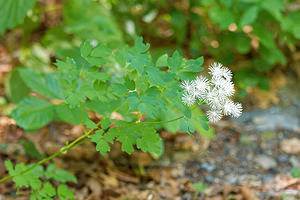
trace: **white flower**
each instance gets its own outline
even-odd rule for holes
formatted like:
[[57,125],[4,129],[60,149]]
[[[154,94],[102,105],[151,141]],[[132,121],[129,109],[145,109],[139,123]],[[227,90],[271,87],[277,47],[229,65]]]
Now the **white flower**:
[[193,94],[194,89],[195,91],[195,86],[193,81],[192,81],[187,80],[183,81],[181,86],[187,93],[192,94]]
[[225,102],[223,109],[224,115],[228,115],[227,116],[231,115],[233,110],[235,106],[234,102],[231,100],[227,99]]
[[211,74],[213,79],[217,79],[221,77],[222,77],[224,72],[222,68],[222,64],[220,63],[213,63],[212,66],[209,67],[210,73],[209,71],[210,76]]
[[232,77],[232,72],[226,67],[222,66],[222,64],[220,63],[213,63],[212,66],[209,67],[210,72],[208,73],[212,75],[212,79],[216,79],[223,78],[229,81],[231,81]]
[[194,82],[195,88],[197,90],[201,93],[205,94],[210,87],[209,84],[208,79],[202,76],[198,76]]
[[232,109],[231,114],[233,117],[239,117],[242,113],[242,105],[239,103],[235,103],[235,105]]
[[232,72],[226,67],[224,67],[222,68],[223,72],[223,76],[226,80],[231,81],[232,77]]
[[220,109],[222,106],[222,97],[221,99],[218,93],[218,90],[215,88],[213,89],[207,93],[204,97],[204,99],[212,109]]
[[207,111],[207,113],[209,120],[210,121],[214,123],[218,121],[222,118],[222,111],[218,110],[211,110]]
[[231,80],[232,78],[232,73],[228,68],[224,67],[219,63],[215,63],[209,67],[210,71],[209,74],[212,76],[210,80],[202,76],[198,76],[195,80],[191,81],[183,81],[181,87],[183,88],[184,92],[182,99],[183,103],[189,106],[193,105],[197,99],[201,101],[205,101],[211,109],[207,113],[209,120],[214,123],[220,120],[223,115],[229,116],[238,117],[242,114],[242,105],[238,103],[234,103],[230,98],[235,92],[234,85]]
[[224,97],[229,97],[233,95],[235,91],[234,86],[234,84],[230,81],[224,80],[226,79],[220,78],[222,79],[214,80],[213,82],[217,89],[217,92],[219,96]]
[[182,97],[182,100],[185,105],[190,106],[194,104],[195,102],[195,96],[191,94],[185,93],[184,93]]

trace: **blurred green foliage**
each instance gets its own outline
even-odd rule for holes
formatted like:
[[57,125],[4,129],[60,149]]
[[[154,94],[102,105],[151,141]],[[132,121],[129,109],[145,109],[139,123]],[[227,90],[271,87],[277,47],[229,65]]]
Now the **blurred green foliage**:
[[[77,48],[82,41],[89,40],[96,44],[104,42],[111,48],[121,47],[128,43],[133,43],[140,34],[153,45],[151,49],[154,60],[164,52],[170,53],[172,49],[177,48],[189,58],[194,58],[202,56],[216,60],[230,66],[239,63],[235,70],[235,79],[241,91],[239,96],[245,96],[247,87],[259,87],[265,90],[269,89],[269,83],[266,75],[276,66],[285,66],[292,53],[296,51],[299,46],[300,32],[300,18],[299,1],[293,0],[194,0],[169,1],[165,0],[100,0],[96,1],[86,0],[70,0],[53,5],[29,0],[0,1],[0,34],[3,38],[3,42],[12,53],[18,48],[18,61],[24,66],[43,72],[50,72],[53,58],[77,57],[79,53]],[[12,102],[17,102],[28,90],[24,83],[24,88],[15,88],[11,82],[20,82],[18,72],[14,71],[9,77],[7,94]],[[47,15],[58,15],[58,20],[51,25],[46,24],[50,19]],[[14,34],[21,33],[23,37],[18,40]],[[13,43],[19,42],[20,46]]]
[[265,75],[275,66],[286,66],[288,57],[299,46],[300,32],[300,18],[299,1],[287,0],[266,0],[262,1],[258,0],[200,0],[175,1],[159,0],[146,1],[134,0],[125,0],[123,1],[115,1],[112,4],[113,13],[117,16],[121,25],[126,26],[130,21],[135,25],[135,35],[143,35],[151,41],[163,41],[158,44],[157,49],[173,46],[180,48],[190,57],[197,57],[201,55],[212,58],[227,65],[232,65],[237,61],[246,61],[238,66],[238,71],[235,75],[238,86],[243,89],[241,94],[245,94],[246,87],[260,87],[261,89],[268,90],[269,86],[268,80]]

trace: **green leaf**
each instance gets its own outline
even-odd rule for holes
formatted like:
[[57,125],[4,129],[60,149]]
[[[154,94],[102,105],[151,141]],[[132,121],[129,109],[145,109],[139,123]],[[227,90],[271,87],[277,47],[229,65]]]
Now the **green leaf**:
[[52,179],[62,183],[69,182],[77,183],[77,180],[75,176],[68,172],[64,170],[58,170],[54,169],[56,168],[54,163],[53,163],[49,165],[48,164],[45,175],[47,179]]
[[0,35],[3,35],[7,29],[9,29],[13,28],[17,25],[22,22],[22,21],[25,17],[27,12],[33,7],[36,1],[37,0],[2,0],[0,3],[1,12],[0,13]]
[[132,111],[136,110],[140,102],[138,94],[135,92],[130,92],[128,95],[127,101],[129,102],[129,106]]
[[148,43],[145,45],[143,42],[143,37],[139,37],[135,42],[135,48],[138,53],[144,53],[150,48],[150,44]]
[[18,70],[14,69],[7,75],[5,85],[5,92],[10,101],[14,102],[12,103],[17,103],[26,97],[27,97],[30,91],[30,90],[26,85],[22,79],[20,75]]
[[294,167],[291,172],[291,176],[294,178],[300,178],[300,169],[296,167]]
[[144,103],[140,103],[138,107],[138,109],[141,113],[146,114],[148,115],[146,116],[153,119],[156,117],[152,114],[154,114],[153,111],[153,106],[150,104]]
[[36,97],[29,97],[27,98],[26,98],[20,102],[18,108],[13,111],[11,115],[15,119],[17,124],[23,128],[27,130],[35,130],[40,128],[44,126],[53,120],[55,113],[55,105],[54,105],[49,102]]
[[41,94],[48,98],[63,99],[63,97],[60,85],[58,80],[55,74],[46,74],[43,76],[34,71],[27,69],[23,68],[19,68],[18,70],[23,80],[29,88],[30,88],[36,92]]
[[41,182],[39,179],[39,174],[35,174],[34,171],[36,168],[32,170],[22,174],[21,173],[28,168],[24,163],[20,163],[15,166],[15,168],[13,168],[11,161],[5,161],[5,165],[10,175],[13,176],[13,180],[16,185],[16,187],[20,187],[24,186],[27,187],[31,187],[36,190],[38,190],[41,186]]
[[101,120],[101,127],[102,129],[106,129],[110,126],[111,122],[110,124],[110,119],[108,118],[104,118],[106,119]]
[[55,189],[50,182],[46,182],[46,184],[45,182],[43,188],[40,192],[40,194],[45,197],[54,197],[56,195],[56,191]]
[[14,171],[12,163],[10,160],[5,160],[4,165],[5,163],[5,166],[8,171],[10,175],[14,175]]
[[133,90],[135,89],[135,82],[134,81],[129,79],[127,76],[125,79],[125,86],[128,88],[126,89]]
[[258,76],[258,86],[260,89],[268,91],[270,88],[270,83],[268,79],[268,78],[262,76]]
[[[80,118],[80,109],[79,107],[71,108],[67,105],[65,104],[61,104],[56,106],[56,112],[59,118],[64,121],[72,124],[76,125],[81,123]],[[86,118],[87,113],[85,111],[84,114]]]
[[161,137],[157,134],[155,129],[151,127],[143,127],[143,128],[141,131],[140,136],[141,137],[136,140],[137,148],[141,149],[143,152],[147,152],[155,154],[160,154],[162,150],[161,149],[162,146],[158,143],[161,141]]
[[273,37],[271,33],[264,25],[256,23],[256,24],[253,25],[253,34],[254,34],[258,37],[260,42],[265,46],[268,48],[273,49],[271,48],[276,48],[276,45],[274,41]]
[[86,126],[88,128],[95,129],[93,128],[98,128],[97,124],[91,120],[87,117],[85,118],[83,118],[83,122]]
[[238,34],[236,36],[235,42],[235,46],[238,52],[244,54],[249,52],[251,47],[250,45],[251,39],[244,34],[242,33]]
[[73,194],[72,190],[69,190],[67,186],[68,185],[62,184],[58,186],[57,190],[57,194],[60,199],[61,200],[75,200],[74,194]]
[[84,72],[84,76],[87,80],[92,81],[98,80],[101,81],[105,82],[106,81],[111,79],[111,76],[105,72]]
[[148,66],[145,68],[147,73],[148,74],[151,85],[149,86],[163,86],[165,84],[164,77],[164,73],[162,72],[158,69],[153,67]]
[[193,126],[189,121],[189,120],[184,118],[180,120],[180,131],[185,132],[186,132],[190,135],[192,135],[195,130]]
[[93,48],[93,47],[90,43],[90,41],[85,41],[81,43],[80,48],[80,52],[82,57],[85,58],[89,56]]
[[149,53],[141,54],[137,54],[130,51],[127,51],[123,53],[123,55],[125,59],[129,64],[128,68],[130,69],[134,69],[141,74],[143,74],[144,70],[144,67],[150,64],[151,62],[150,63]]
[[156,67],[164,67],[168,66],[168,55],[166,54],[164,54],[158,58],[156,62]]
[[188,31],[187,24],[187,20],[185,14],[177,9],[172,9],[170,13],[171,15],[171,24],[175,34],[176,40],[180,43],[182,43],[185,39],[187,35],[187,29]]
[[259,7],[255,5],[250,7],[245,11],[244,12],[242,16],[241,15],[240,23],[240,27],[244,27],[243,26],[252,24],[256,19],[258,15],[259,11]]
[[110,151],[110,147],[108,143],[109,142],[113,142],[112,139],[114,138],[108,138],[106,141],[106,139],[103,135],[104,132],[103,129],[102,129],[95,131],[95,134],[91,135],[91,141],[95,143],[96,143],[96,150],[100,152],[103,155],[108,152]]
[[209,127],[207,123],[208,123],[209,120],[207,116],[201,116],[199,117],[200,119],[200,123],[202,127],[205,131],[209,131]]
[[206,189],[209,187],[202,182],[200,181],[193,184],[193,185],[197,192],[199,193],[203,193],[205,189]]
[[263,46],[260,46],[259,50],[259,54],[260,52],[262,58],[269,63],[268,67],[273,67],[275,64],[279,62],[284,65],[286,64],[286,59],[283,53],[277,48],[267,48]]
[[126,94],[128,90],[126,86],[122,84],[118,83],[115,83],[111,85],[111,86],[113,93],[117,94],[119,96]]
[[285,1],[283,0],[265,0],[261,2],[261,7],[270,13],[274,18],[280,22],[282,18],[282,14],[285,10]]
[[199,66],[201,66],[203,64],[204,60],[203,56],[200,57],[196,59],[191,59],[187,61],[186,60],[186,65],[189,66],[184,69],[192,72],[199,72],[203,70],[203,68]]
[[172,57],[169,57],[168,60],[168,64],[171,71],[175,72],[179,71],[180,67],[181,69],[182,60],[183,60],[181,56],[177,50],[173,53]]
[[66,182],[70,182],[77,183],[77,180],[75,176],[68,172],[64,170],[56,170],[54,176],[50,177],[53,179],[59,182],[65,183]]
[[[207,138],[212,138],[214,135],[214,129],[210,127],[209,127],[207,131],[207,116],[204,116],[201,110],[199,109],[195,109],[192,111],[192,115],[194,116],[190,121],[190,122],[194,127],[197,132],[198,133],[202,135]],[[197,117],[198,116],[200,117]]]
[[40,159],[43,158],[43,154],[42,156],[40,153],[35,146],[36,145],[32,142],[30,141],[26,141],[22,140],[20,142],[22,145],[27,155],[32,158],[36,158]]
[[228,28],[228,26],[236,21],[235,18],[234,13],[227,9],[221,9],[221,8],[216,6],[212,6],[212,7],[209,11],[209,15],[211,19],[214,23],[219,25],[222,30],[224,30]]
[[134,150],[133,146],[136,142],[136,138],[132,135],[129,132],[129,134],[125,132],[121,134],[117,137],[117,141],[121,142],[122,144],[122,151],[124,151],[128,153],[129,154],[131,154]]
[[110,151],[110,147],[109,144],[104,140],[102,139],[98,141],[96,146],[96,150],[98,151],[103,155],[108,152]]
[[94,57],[104,58],[107,57],[111,55],[111,49],[110,49],[104,45],[102,44],[97,45],[91,52],[91,55],[89,56]]

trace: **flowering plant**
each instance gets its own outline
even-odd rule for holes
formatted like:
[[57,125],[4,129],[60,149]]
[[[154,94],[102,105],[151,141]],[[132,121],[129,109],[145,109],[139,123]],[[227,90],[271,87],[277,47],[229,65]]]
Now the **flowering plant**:
[[[207,112],[209,118],[213,123],[220,119],[222,114],[237,116],[241,115],[241,105],[232,102],[229,98],[234,92],[234,87],[231,81],[232,75],[229,69],[215,63],[210,69],[211,81],[201,75],[191,82],[198,72],[202,71],[203,57],[189,60],[183,59],[176,50],[170,58],[167,54],[161,55],[155,63],[149,52],[150,44],[144,44],[142,38],[137,38],[134,47],[128,47],[113,50],[104,44],[86,41],[81,44],[78,57],[59,60],[54,64],[58,67],[52,73],[40,74],[28,69],[21,68],[17,71],[25,83],[32,91],[19,103],[17,108],[12,112],[12,116],[18,125],[27,130],[36,130],[46,125],[53,120],[82,125],[84,129],[83,135],[73,141],[69,142],[58,152],[33,165],[17,164],[14,168],[9,160],[5,164],[11,176],[1,178],[0,182],[12,178],[17,187],[32,187],[31,199],[50,199],[58,195],[61,199],[74,198],[65,186],[58,187],[56,191],[49,181],[42,185],[40,177],[44,176],[48,179],[53,179],[60,182],[77,181],[74,177],[68,174],[66,179],[57,178],[49,172],[55,170],[53,166],[45,171],[39,166],[47,161],[66,152],[70,149],[85,142],[90,141],[96,144],[96,150],[103,154],[110,152],[110,145],[117,141],[121,143],[122,150],[130,154],[137,148],[156,157],[162,156],[163,150],[163,143],[157,129],[164,128],[174,133],[179,129],[192,135],[196,131],[202,134],[209,129],[207,124],[208,120],[196,107],[189,109],[191,105],[198,101],[202,103],[206,101],[212,110]],[[101,116],[98,122],[90,118],[88,112],[94,112]],[[117,112],[121,117],[117,120],[111,116]],[[69,194],[66,198],[65,194]]]
[[189,106],[193,105],[198,99],[202,103],[207,102],[211,109],[207,113],[208,117],[211,122],[216,122],[220,120],[223,114],[228,116],[239,117],[242,112],[242,107],[240,103],[234,103],[230,98],[234,93],[234,85],[231,80],[232,80],[232,73],[228,68],[224,67],[219,63],[214,63],[210,68],[209,74],[213,77],[209,80],[203,76],[198,76],[195,80],[191,81],[188,80],[183,82],[181,86],[185,92],[182,98],[183,103]]

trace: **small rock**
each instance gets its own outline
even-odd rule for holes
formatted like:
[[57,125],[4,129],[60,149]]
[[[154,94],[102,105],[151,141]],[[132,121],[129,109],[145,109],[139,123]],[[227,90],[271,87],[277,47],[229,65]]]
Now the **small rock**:
[[268,170],[272,168],[275,168],[277,165],[276,161],[272,157],[265,155],[259,155],[254,158],[254,162],[255,162],[261,167],[266,170]]
[[293,167],[297,167],[300,168],[300,161],[297,157],[293,156],[291,156],[291,159],[290,157],[289,161]]
[[206,163],[202,163],[201,166],[201,168],[205,169],[207,172],[211,172],[215,170],[216,166],[213,164]]
[[209,174],[210,175],[206,175],[205,177],[205,180],[209,183],[213,183],[215,178],[213,176]]
[[235,185],[236,184],[238,180],[238,176],[234,174],[229,174],[227,175],[226,175],[225,179],[227,183],[232,184],[230,185]]
[[287,155],[286,155],[282,154],[284,155],[279,155],[278,160],[280,162],[284,163],[288,161],[289,160],[289,156]]
[[262,179],[264,183],[270,181],[274,179],[274,175],[270,174],[266,174],[262,176]]
[[189,193],[185,193],[182,198],[182,200],[192,200],[193,199],[191,194]]
[[290,138],[292,139],[287,139],[282,141],[280,147],[282,151],[288,154],[300,154],[300,139],[296,138]]

